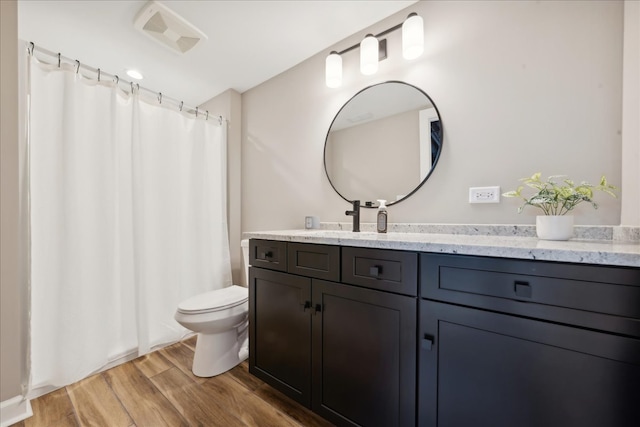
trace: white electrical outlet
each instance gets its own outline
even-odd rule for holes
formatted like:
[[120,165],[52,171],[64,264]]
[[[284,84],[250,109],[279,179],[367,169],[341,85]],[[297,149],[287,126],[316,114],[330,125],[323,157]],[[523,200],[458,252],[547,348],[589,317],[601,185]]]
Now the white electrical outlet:
[[500,203],[500,186],[491,186],[489,187],[469,187],[469,203]]

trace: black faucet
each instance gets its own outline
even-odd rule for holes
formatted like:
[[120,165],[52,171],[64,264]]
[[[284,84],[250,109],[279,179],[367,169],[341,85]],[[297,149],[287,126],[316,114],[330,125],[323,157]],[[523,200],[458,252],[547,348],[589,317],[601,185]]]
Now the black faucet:
[[355,200],[352,202],[353,206],[353,210],[349,211],[348,209],[345,213],[345,215],[352,216],[353,216],[353,232],[360,232],[360,200]]

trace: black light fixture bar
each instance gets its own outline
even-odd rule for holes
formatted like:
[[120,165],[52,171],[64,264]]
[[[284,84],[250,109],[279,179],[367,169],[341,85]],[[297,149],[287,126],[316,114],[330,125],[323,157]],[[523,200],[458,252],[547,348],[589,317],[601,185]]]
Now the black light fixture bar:
[[[394,26],[375,35],[374,36],[374,37],[379,38],[388,34],[402,27],[403,23]],[[360,42],[357,43],[339,52],[336,52],[340,55],[342,55],[346,53],[359,47],[360,46]],[[384,56],[386,59],[386,39],[380,41],[380,45],[381,47],[384,42],[385,48],[385,56]]]

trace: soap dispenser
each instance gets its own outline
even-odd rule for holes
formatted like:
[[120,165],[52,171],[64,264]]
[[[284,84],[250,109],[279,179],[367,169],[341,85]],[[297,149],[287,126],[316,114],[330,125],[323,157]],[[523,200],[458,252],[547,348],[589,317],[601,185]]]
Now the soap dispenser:
[[386,205],[386,200],[377,200],[379,204],[377,216],[377,229],[378,233],[387,233],[387,223],[388,215]]

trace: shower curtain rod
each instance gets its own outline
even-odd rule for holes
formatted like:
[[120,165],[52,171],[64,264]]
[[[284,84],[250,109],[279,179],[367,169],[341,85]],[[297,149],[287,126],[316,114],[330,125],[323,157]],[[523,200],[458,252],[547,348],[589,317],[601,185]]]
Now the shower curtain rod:
[[[162,94],[162,92],[157,92],[141,86],[137,83],[120,78],[118,75],[108,73],[103,71],[99,68],[95,68],[82,63],[78,60],[75,60],[35,45],[33,42],[29,42],[27,48],[29,55],[33,56],[36,50],[39,52],[57,59],[58,68],[60,68],[62,61],[66,63],[75,65],[76,69],[76,73],[79,73],[81,68],[97,74],[97,81],[101,81],[102,76],[106,76],[115,82],[118,87],[123,83],[127,84],[130,88],[130,94],[141,90],[156,96],[159,104],[166,100],[172,101],[178,107],[179,111],[194,115],[196,117],[204,117],[206,121],[210,118],[208,110],[200,111],[198,107],[193,107],[185,106],[183,101],[168,97]],[[220,114],[217,118],[221,126],[223,121],[227,122],[228,120],[223,118]],[[83,74],[84,78],[88,76]]]

